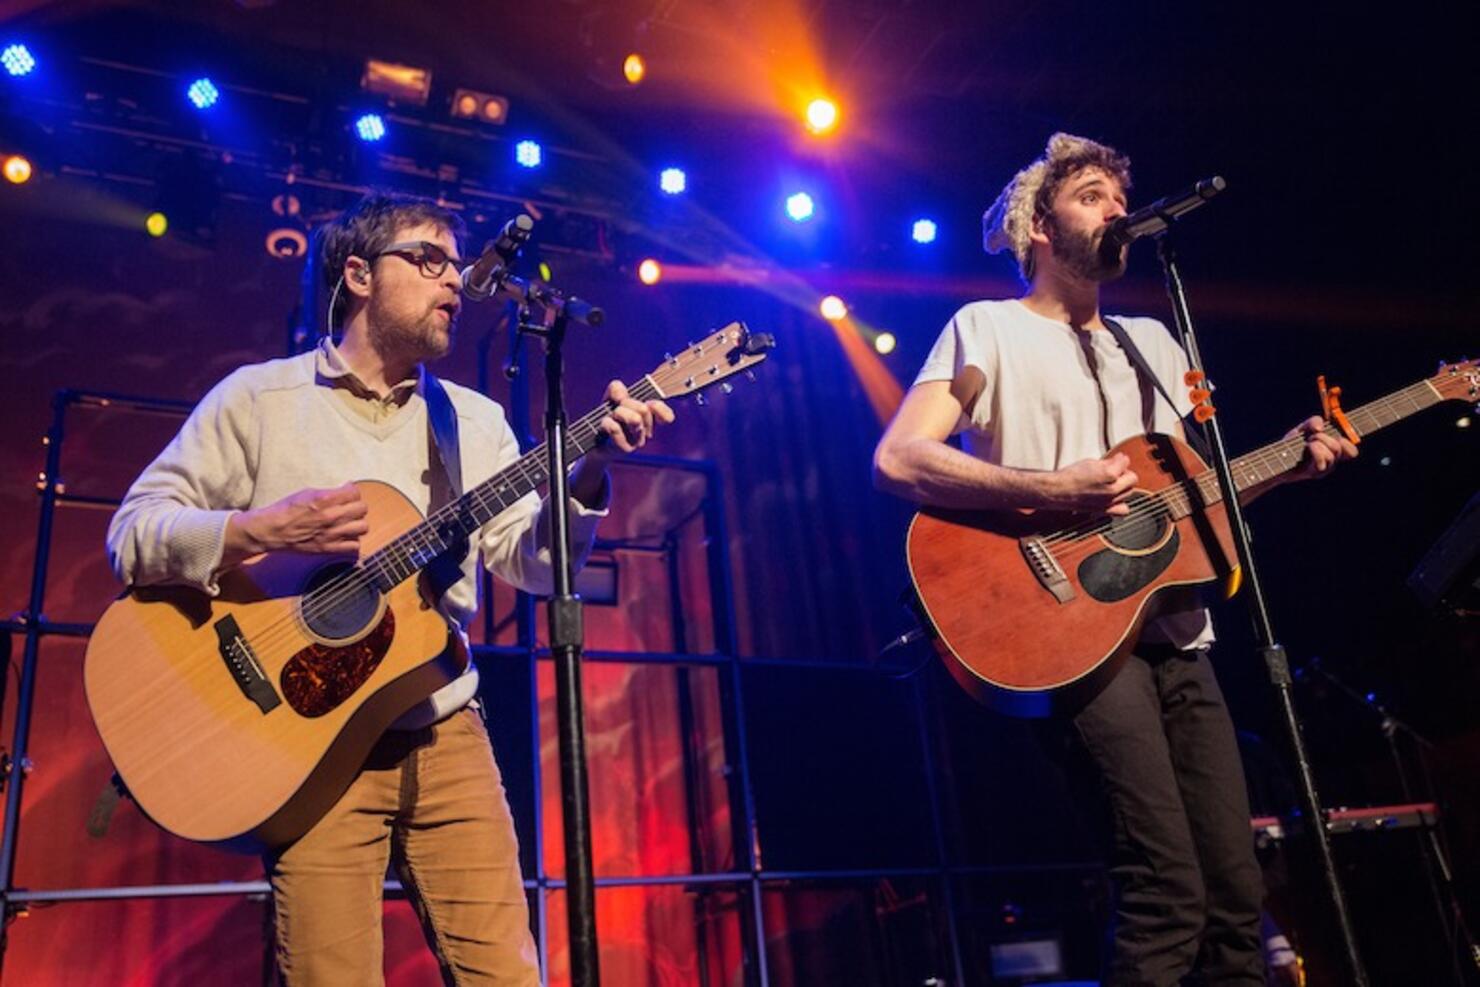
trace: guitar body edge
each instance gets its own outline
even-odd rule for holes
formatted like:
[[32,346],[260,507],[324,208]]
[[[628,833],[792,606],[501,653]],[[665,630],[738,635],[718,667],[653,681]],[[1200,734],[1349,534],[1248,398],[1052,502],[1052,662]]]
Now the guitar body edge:
[[[84,662],[84,688],[94,724],[112,762],[142,812],[162,828],[185,839],[231,849],[256,850],[296,838],[339,798],[379,736],[396,718],[460,675],[468,657],[442,615],[428,601],[421,576],[409,578],[382,594],[360,595],[357,631],[345,630],[343,639],[327,641],[305,624],[298,593],[327,564],[344,564],[329,557],[276,553],[249,561],[222,577],[219,597],[182,587],[137,588],[110,606],[96,625]],[[362,558],[421,521],[421,514],[403,494],[384,483],[360,482],[372,531],[362,540]],[[255,699],[234,676],[219,634],[227,627],[251,648],[258,690]]]
[[[939,652],[952,676],[974,698],[997,711],[1020,717],[1040,717],[1073,709],[1092,698],[1120,668],[1159,598],[1174,590],[1229,576],[1237,570],[1226,515],[1221,504],[1214,504],[1139,533],[1145,541],[1131,548],[1111,542],[1118,534],[1091,535],[1076,545],[1055,535],[1084,524],[1086,517],[1037,512],[988,512],[922,508],[909,527],[906,553],[912,582]],[[1128,439],[1113,450],[1126,453],[1140,481],[1137,493],[1148,497],[1207,469],[1192,450],[1174,437],[1155,435]],[[1027,545],[1038,538],[1051,548],[1065,580],[1056,594],[1029,564]]]

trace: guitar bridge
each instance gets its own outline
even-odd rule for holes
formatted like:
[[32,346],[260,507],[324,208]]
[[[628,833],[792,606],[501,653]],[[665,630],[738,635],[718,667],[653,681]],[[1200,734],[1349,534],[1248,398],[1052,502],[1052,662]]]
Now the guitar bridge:
[[1024,557],[1037,579],[1055,598],[1061,604],[1069,602],[1076,596],[1072,585],[1052,554],[1040,537],[1020,538],[1019,545]]
[[247,699],[255,703],[264,715],[281,704],[281,700],[262,668],[255,654],[233,617],[229,615],[213,624],[218,638],[218,650],[230,674]]

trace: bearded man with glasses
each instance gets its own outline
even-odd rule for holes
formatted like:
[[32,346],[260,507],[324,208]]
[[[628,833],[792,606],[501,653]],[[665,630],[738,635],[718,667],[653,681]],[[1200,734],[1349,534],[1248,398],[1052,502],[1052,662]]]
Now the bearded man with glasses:
[[[423,512],[451,500],[451,479],[430,424],[427,388],[438,386],[422,366],[450,351],[460,309],[462,220],[429,200],[372,192],[325,230],[320,261],[330,296],[330,332],[311,353],[242,367],[217,385],[194,410],[175,438],[131,487],[108,530],[108,549],[117,575],[131,586],[185,585],[215,596],[220,575],[259,553],[284,551],[355,555],[369,530],[368,508],[353,480],[377,480],[397,488]],[[477,703],[478,672],[471,661],[462,675],[399,718],[381,738],[343,795],[303,836],[264,855],[276,907],[277,962],[286,984],[382,984],[382,881],[393,860],[448,984],[537,985],[540,981],[510,811]],[[466,630],[478,606],[477,557],[503,580],[532,593],[549,594],[552,582],[547,532],[550,506],[532,492],[483,527],[436,602],[449,624],[449,647],[466,646]],[[673,412],[661,401],[638,402],[614,379],[605,394],[612,411],[600,424],[608,439],[576,464],[570,478],[572,554],[584,561],[609,500],[609,459],[645,444],[656,422],[672,422]],[[470,489],[519,458],[518,445],[500,407],[482,393],[443,383],[454,418],[462,489]]]

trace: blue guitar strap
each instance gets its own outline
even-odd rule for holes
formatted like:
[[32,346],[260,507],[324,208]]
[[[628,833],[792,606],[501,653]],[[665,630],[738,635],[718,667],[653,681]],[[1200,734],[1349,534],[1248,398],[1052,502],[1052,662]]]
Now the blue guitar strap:
[[[451,499],[456,499],[462,495],[462,476],[458,430],[456,414],[445,388],[437,377],[423,368],[423,388],[428,414],[428,425],[436,452],[446,475]],[[433,504],[434,508],[441,505]]]
[[[446,483],[446,497],[438,496],[442,483],[432,482],[431,507],[433,511],[461,497],[463,492],[460,450],[456,412],[443,384],[436,376],[422,368],[423,394],[427,406],[428,426],[432,446],[441,465]],[[470,549],[466,539],[461,539],[427,568],[427,575],[437,598],[462,578],[462,563]]]

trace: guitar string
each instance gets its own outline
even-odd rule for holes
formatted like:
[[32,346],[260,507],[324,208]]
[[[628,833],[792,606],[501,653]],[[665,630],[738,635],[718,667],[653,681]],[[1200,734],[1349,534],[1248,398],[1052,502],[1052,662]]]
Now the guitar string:
[[[1199,490],[1198,498],[1209,506],[1221,502],[1221,492],[1215,488],[1211,498],[1202,493],[1210,480],[1216,482],[1215,470],[1206,471],[1157,492],[1147,494],[1135,501],[1127,514],[1093,518],[1041,539],[1045,547],[1054,548],[1067,542],[1077,543],[1112,530],[1124,531],[1145,520],[1159,520],[1170,508],[1179,510],[1191,505],[1194,498],[1189,487]],[[1283,468],[1267,476],[1250,477],[1261,480],[1274,478],[1298,467],[1298,461],[1291,465],[1283,465],[1296,446],[1303,446],[1303,440],[1289,440],[1275,444],[1288,448],[1266,451],[1262,450],[1258,460],[1253,453],[1231,463],[1239,475],[1261,472],[1272,463],[1282,464]]]
[[[1093,519],[1045,540],[1055,558],[1071,559],[1085,549],[1098,550],[1094,538],[1109,531],[1131,536],[1144,533],[1147,520],[1159,525],[1164,517],[1174,521],[1192,514],[1196,501],[1210,507],[1222,502],[1222,491],[1216,486],[1216,471],[1208,470],[1197,476],[1140,499],[1128,514]],[[1302,438],[1275,444],[1286,448],[1263,451],[1257,458],[1252,454],[1235,461],[1236,472],[1255,482],[1238,490],[1243,492],[1259,482],[1276,478],[1298,468],[1299,460],[1289,465],[1285,455],[1304,445]],[[1272,464],[1283,467],[1266,474],[1265,469]],[[1194,488],[1199,492],[1194,496],[1191,492]]]
[[[1393,423],[1444,400],[1444,394],[1435,395],[1432,381],[1422,381],[1352,412],[1349,417],[1359,436]],[[1092,525],[1079,525],[1078,529],[1085,532],[1084,536],[1075,535],[1075,528],[1060,534],[1055,544],[1072,541],[1071,545],[1050,553],[1056,561],[1073,559],[1085,550],[1098,551],[1100,547],[1088,537],[1118,527],[1124,532],[1138,534],[1144,531],[1144,521],[1133,521],[1129,529],[1121,519],[1096,519]],[[1273,458],[1281,458],[1286,448],[1291,452],[1304,441],[1293,437],[1235,461],[1241,473],[1251,467],[1262,469]],[[1158,512],[1170,497],[1186,494],[1188,482],[1197,482],[1200,490],[1205,488],[1205,481],[1214,474],[1211,470],[1198,477],[1162,492],[1166,496],[1156,498],[1134,513],[1143,519],[1147,513]],[[1288,467],[1271,475],[1276,476],[1288,471]],[[1408,406],[1407,410],[1397,407],[1401,402]]]
[[[398,568],[419,558],[420,553],[442,543],[442,533],[433,529],[444,523],[458,521],[459,505],[473,497],[486,509],[486,494],[492,490],[491,482],[506,473],[514,474],[509,482],[530,481],[532,476],[545,472],[540,464],[548,443],[543,443],[462,497],[445,505],[419,524],[355,564],[350,570],[305,595],[300,607],[289,605],[287,614],[260,630],[249,642],[261,660],[285,640],[296,641],[298,620],[309,621],[323,615],[373,584],[375,574],[389,578],[386,561],[391,560]],[[1043,540],[1046,547],[1073,543],[1053,554],[1055,558],[1071,558],[1077,549],[1094,546],[1091,537],[1118,527],[1122,532],[1159,514],[1173,497],[1185,495],[1188,483],[1202,484],[1214,471],[1208,470],[1198,476],[1141,499],[1128,515],[1085,523],[1054,533]],[[663,396],[664,389],[655,385],[657,376],[680,378],[676,361],[672,361],[644,378],[629,391],[639,400],[650,399],[637,391],[652,391],[651,397]],[[1235,461],[1241,470],[1252,465],[1262,469],[1271,458],[1283,454],[1283,447],[1303,446],[1304,439],[1285,440]],[[1389,403],[1406,396],[1416,411],[1428,406],[1419,404],[1408,391],[1421,390],[1430,382],[1422,381],[1352,412],[1349,418],[1374,416],[1378,405]],[[577,433],[593,427],[611,411],[605,403],[570,425],[572,444],[578,445],[584,438]],[[387,592],[425,567],[426,562],[420,562],[388,587]],[[715,383],[733,374],[734,370],[707,383]],[[490,516],[490,520],[512,505],[513,501]],[[387,553],[393,550],[402,553],[399,561]],[[364,563],[378,559],[373,572]],[[702,344],[693,355],[705,355]],[[416,545],[424,536],[428,539],[426,545]],[[1289,466],[1269,478],[1294,468]],[[1396,422],[1409,412],[1394,416]],[[508,490],[508,481],[499,490]],[[1359,429],[1359,435],[1371,429]],[[532,486],[544,480],[533,480]]]
[[[486,508],[487,495],[493,488],[493,481],[506,473],[515,475],[499,486],[502,491],[521,480],[536,485],[543,480],[544,454],[548,444],[544,442],[474,489],[466,496],[444,505],[422,522],[363,559],[346,572],[312,591],[300,606],[288,605],[286,613],[252,635],[247,641],[260,661],[272,661],[265,656],[285,643],[297,643],[300,637],[298,623],[314,620],[361,592],[376,574],[390,578],[385,561],[375,563],[374,572],[364,564],[377,557],[394,560],[395,556],[386,554],[394,548],[402,553],[396,567],[412,562],[422,550],[434,548],[442,539],[436,525],[457,520],[458,505],[471,497]],[[681,395],[670,390],[672,383],[683,383],[687,395],[735,374],[744,367],[736,366],[721,374],[717,365],[709,366],[710,379],[701,388],[691,386],[699,374],[685,374],[684,363],[696,356],[702,358],[714,347],[728,342],[727,334],[687,349],[683,358],[671,358],[663,365],[630,387],[629,394],[640,401]],[[570,425],[569,441],[574,445],[593,436],[581,436],[582,431],[596,432],[596,426],[611,411],[610,406],[603,403]],[[423,561],[389,585],[385,593],[425,567]],[[421,531],[428,532],[427,544],[418,546]],[[512,505],[501,506],[490,520]]]
[[[542,443],[461,498],[444,505],[421,522],[357,563],[341,575],[308,593],[300,606],[290,607],[286,617],[262,629],[250,639],[255,650],[272,651],[286,639],[295,640],[298,620],[313,621],[375,583],[379,575],[393,588],[423,568],[420,563],[390,583],[397,570],[428,550],[445,551],[440,532],[433,530],[441,524],[456,521],[459,501],[475,499],[485,508],[491,498],[496,504],[503,495],[495,491],[493,480],[505,478],[496,490],[503,491],[522,482],[535,486],[543,480],[547,443]],[[580,442],[591,437],[581,433],[594,432],[594,427],[611,409],[604,403],[571,424],[568,442],[578,448]],[[633,394],[647,393],[645,380],[634,386]],[[499,514],[515,501],[497,509]]]
[[[274,652],[285,643],[297,645],[301,642],[301,624],[311,623],[376,584],[377,575],[390,583],[387,592],[425,567],[419,564],[393,582],[394,571],[442,541],[441,534],[429,529],[453,519],[449,509],[458,502],[453,501],[322,585],[302,595],[297,602],[286,601],[283,614],[245,637],[260,662],[275,663]],[[538,463],[548,444],[543,443],[465,495],[484,504],[489,498],[481,490],[494,479],[505,478],[500,488],[507,489],[523,482],[535,484],[543,481],[532,479],[544,472]],[[577,429],[588,424],[589,415],[572,424],[571,439],[578,443]],[[518,498],[498,511],[506,510]],[[495,503],[502,496],[494,493]]]
[[[1185,497],[1190,505],[1190,484],[1202,492],[1208,479],[1217,477],[1214,470],[1207,471],[1139,500],[1129,514],[1110,518],[1097,518],[1047,536],[1041,542],[1050,549],[1069,541],[1075,544],[1052,554],[1056,557],[1072,557],[1074,548],[1083,546],[1094,536],[1118,527],[1122,530],[1154,513],[1159,514],[1176,497]],[[1359,436],[1397,421],[1436,403],[1429,391],[1430,381],[1420,381],[1415,384],[1356,409],[1347,416]],[[1304,444],[1304,438],[1292,436],[1235,460],[1231,465],[1239,474],[1261,472],[1274,461],[1284,463],[1285,457]],[[1298,467],[1298,461],[1261,479],[1272,479]],[[1413,406],[1407,411],[1390,408],[1401,400]],[[1221,492],[1215,500],[1202,499],[1208,504],[1221,501]],[[1423,404],[1418,400],[1419,395],[1430,400]],[[1384,411],[1391,417],[1383,421]]]
[[[1353,411],[1348,420],[1363,419],[1363,426],[1357,428],[1359,435],[1392,423],[1410,414],[1430,406],[1435,402],[1421,404],[1408,392],[1415,391],[1423,395],[1425,380]],[[1280,447],[1289,446],[1291,450],[1304,441],[1297,438],[1283,440],[1234,461],[1234,465],[1241,473],[1251,465],[1262,469],[1270,456],[1280,456],[1284,450]],[[1395,403],[1399,398],[1405,398],[1414,406],[1410,412],[1394,412],[1390,421],[1382,422],[1378,406]],[[1087,530],[1086,524],[1098,524],[1105,519],[1096,519],[1055,534],[1074,538],[1081,534],[1097,534],[1107,529],[1101,526],[1092,531]],[[1211,469],[1187,482],[1202,482],[1215,474]],[[1158,493],[1173,492],[1185,486],[1185,483]],[[1150,504],[1145,509],[1153,509],[1158,505]],[[1052,540],[1055,536],[1050,536],[1046,541]],[[1366,419],[1374,419],[1369,424]]]
[[[273,661],[266,656],[285,643],[297,643],[299,622],[312,622],[375,584],[377,574],[390,582],[385,593],[425,567],[424,561],[390,583],[397,569],[418,559],[422,552],[437,548],[443,537],[435,528],[446,523],[457,523],[461,502],[475,498],[485,510],[490,497],[496,504],[502,495],[494,492],[493,481],[504,477],[497,490],[504,491],[524,481],[534,486],[543,481],[547,443],[542,443],[460,498],[444,505],[417,525],[358,562],[347,571],[305,595],[299,606],[288,605],[287,612],[247,638],[259,661]],[[600,421],[612,410],[605,402],[569,425],[568,444],[576,446],[593,436]],[[628,392],[638,400],[656,398],[663,392],[649,374]],[[518,497],[492,515],[490,520],[517,502]]]
[[[1066,540],[1075,542],[1067,548],[1060,548],[1056,556],[1067,559],[1078,553],[1074,549],[1096,549],[1092,536],[1114,529],[1126,533],[1143,528],[1145,520],[1161,513],[1164,506],[1171,503],[1172,498],[1184,496],[1186,489],[1185,483],[1142,499],[1131,514],[1109,519],[1100,519],[1057,533],[1044,541],[1049,546],[1062,546]],[[316,598],[306,601],[300,611],[306,619],[312,619],[340,604],[346,598],[362,590],[367,578],[372,578],[371,571],[361,564],[334,583],[327,584],[315,590]],[[1241,471],[1249,466],[1264,467],[1271,457],[1280,458],[1303,444],[1303,440],[1293,439],[1274,444],[1266,449],[1236,461]],[[426,522],[381,549],[377,554],[393,548],[421,530],[434,527],[437,523],[455,519],[456,501],[432,515]],[[531,474],[525,462],[538,460],[542,445],[511,466],[526,482]],[[418,538],[410,539],[414,553],[405,557],[398,565],[411,561],[415,554],[442,541],[440,532],[431,532],[438,542],[417,547]],[[1373,410],[1376,405],[1407,396],[1417,408],[1417,402],[1404,392],[1398,392],[1388,398],[1352,412],[1354,416]],[[577,430],[599,414],[603,418],[607,410],[599,407],[572,427]],[[293,615],[291,609],[282,625],[292,631]],[[1192,481],[1201,485],[1213,472],[1206,471]],[[278,642],[263,640],[263,650],[273,647]],[[385,576],[385,565],[376,565],[376,572]],[[671,371],[672,367],[663,367],[657,373]],[[271,637],[271,625],[263,636]],[[1413,387],[1422,389],[1424,381]],[[411,571],[420,571],[420,565]],[[703,355],[702,346],[697,354]],[[537,465],[534,470],[542,472]]]

